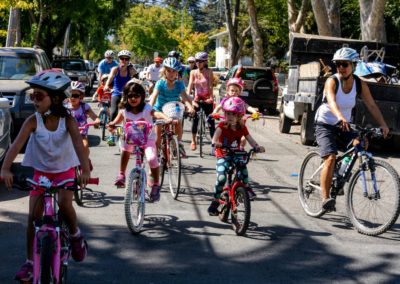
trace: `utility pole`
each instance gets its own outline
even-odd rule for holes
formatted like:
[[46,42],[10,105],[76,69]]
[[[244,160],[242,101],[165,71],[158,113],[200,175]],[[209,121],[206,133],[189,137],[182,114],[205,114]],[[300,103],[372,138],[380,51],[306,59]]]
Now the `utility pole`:
[[67,56],[68,54],[68,46],[69,42],[70,28],[71,24],[70,23],[67,27],[65,34],[64,41],[63,52],[63,56]]
[[6,47],[19,46],[20,44],[21,39],[20,35],[19,18],[20,13],[19,9],[14,8],[10,6],[9,17],[8,27],[7,34],[6,43]]

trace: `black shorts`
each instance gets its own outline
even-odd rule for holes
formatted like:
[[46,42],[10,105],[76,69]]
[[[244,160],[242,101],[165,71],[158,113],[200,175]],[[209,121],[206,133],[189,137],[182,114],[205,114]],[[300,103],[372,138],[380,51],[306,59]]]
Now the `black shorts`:
[[317,143],[320,149],[320,155],[322,158],[327,156],[331,154],[337,154],[339,149],[341,152],[346,150],[349,143],[355,138],[356,138],[356,134],[352,132],[343,132],[336,126],[325,124],[315,124],[315,134]]

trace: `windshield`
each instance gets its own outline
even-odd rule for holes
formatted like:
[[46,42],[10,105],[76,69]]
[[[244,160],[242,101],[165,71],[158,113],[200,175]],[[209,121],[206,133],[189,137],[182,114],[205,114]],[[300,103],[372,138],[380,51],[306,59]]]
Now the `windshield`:
[[14,54],[10,55],[0,55],[0,80],[27,80],[40,71],[40,66],[37,58],[32,54]]
[[264,78],[268,80],[273,80],[272,74],[270,70],[256,69],[248,69],[243,73],[241,73],[241,78],[244,80],[248,80],[255,81],[261,78]]
[[75,60],[71,60],[67,61],[54,61],[53,63],[53,67],[55,68],[59,68],[67,70],[82,71],[86,71],[86,67],[83,61]]

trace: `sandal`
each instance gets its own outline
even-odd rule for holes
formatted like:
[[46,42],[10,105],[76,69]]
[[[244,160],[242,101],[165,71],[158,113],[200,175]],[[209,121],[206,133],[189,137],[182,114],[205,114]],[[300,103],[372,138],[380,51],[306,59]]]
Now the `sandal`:
[[335,199],[331,198],[327,198],[329,199],[324,200],[322,204],[322,208],[325,210],[331,210],[335,207],[335,203],[336,203]]
[[190,148],[193,152],[194,151],[197,149],[196,143],[192,142]]

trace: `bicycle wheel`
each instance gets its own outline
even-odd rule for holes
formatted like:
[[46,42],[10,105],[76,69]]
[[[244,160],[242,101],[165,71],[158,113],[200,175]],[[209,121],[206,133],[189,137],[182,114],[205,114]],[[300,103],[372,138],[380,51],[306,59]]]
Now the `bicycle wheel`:
[[104,110],[101,114],[99,120],[100,118],[102,129],[102,134],[101,138],[104,142],[106,139],[106,134],[105,136],[108,120],[107,113],[104,112]]
[[251,209],[250,200],[248,195],[246,189],[242,187],[238,187],[235,191],[235,199],[236,209],[231,208],[231,215],[232,225],[237,235],[243,236],[246,232],[248,228],[250,221]]
[[60,275],[60,284],[66,284],[67,282],[67,278],[68,266],[65,264],[61,264]]
[[176,136],[172,136],[169,141],[168,149],[167,154],[167,161],[166,165],[168,169],[168,176],[170,191],[174,199],[177,199],[178,195],[179,195],[181,178],[181,159],[180,157],[178,141]]
[[225,222],[229,221],[228,220],[229,215],[230,211],[230,205],[228,201],[226,201],[226,202],[222,207],[221,211],[220,211],[218,216],[219,216],[220,221]]
[[204,115],[203,111],[201,111],[199,117],[199,121],[198,125],[199,129],[198,133],[199,139],[199,148],[200,156],[202,159],[203,155],[203,147],[204,123]]
[[[74,192],[74,199],[77,205],[79,206],[83,206],[83,189],[78,185],[75,191]],[[79,167],[75,167],[75,176],[77,179],[80,175],[80,167],[78,166]]]
[[318,217],[322,216],[326,212],[322,208],[322,193],[320,185],[320,175],[321,173],[323,160],[320,157],[319,152],[312,151],[306,155],[302,163],[300,170],[298,182],[298,191],[300,202],[306,214],[313,217]]
[[145,198],[146,174],[144,170],[142,169],[139,170],[135,168],[130,172],[129,179],[128,187],[126,189],[124,204],[125,206],[125,216],[128,227],[132,234],[138,234],[143,226],[145,211]]
[[[165,147],[162,142],[161,144],[160,155],[160,187],[162,187],[164,182],[165,172],[167,169],[166,162],[167,158],[166,155],[166,151]],[[162,139],[164,139],[163,137]]]
[[116,132],[117,133],[116,136],[117,141],[116,142],[118,145],[118,150],[121,154],[123,150],[124,135],[124,133],[122,127],[122,126],[118,126]]
[[54,242],[52,241],[51,236],[46,235],[48,236],[44,236],[41,240],[40,255],[40,283],[47,284],[51,283],[52,279],[51,270],[52,261],[53,245]]
[[396,171],[391,165],[384,161],[380,160],[372,160],[374,171],[369,170],[362,172],[359,168],[355,173],[351,179],[349,184],[347,196],[347,212],[351,222],[358,231],[363,234],[372,236],[381,234],[390,229],[397,219],[399,215],[399,210],[400,186],[399,177]]

